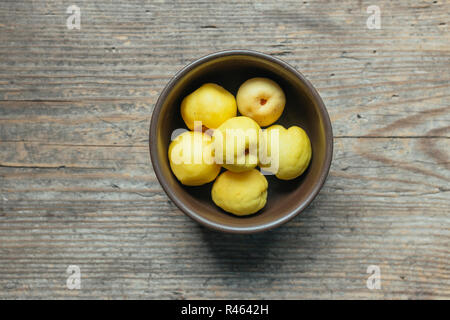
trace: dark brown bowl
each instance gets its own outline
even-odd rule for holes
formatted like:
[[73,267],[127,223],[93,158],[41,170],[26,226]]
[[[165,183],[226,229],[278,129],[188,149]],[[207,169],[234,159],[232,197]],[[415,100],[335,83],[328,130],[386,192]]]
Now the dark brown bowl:
[[[163,90],[155,106],[151,120],[149,138],[151,160],[157,177],[163,188],[171,200],[187,215],[204,226],[220,231],[236,233],[254,233],[274,228],[290,220],[307,207],[316,196],[324,183],[328,174],[332,159],[333,139],[331,123],[324,104],[316,90],[302,74],[286,63],[274,57],[259,52],[244,50],[230,50],[210,54],[195,61],[184,68],[173,77]],[[246,80],[253,77],[267,77],[277,82],[283,89],[286,95],[286,107],[281,117],[276,123],[288,127],[295,125],[302,127],[309,135],[312,146],[312,159],[308,169],[303,175],[293,180],[287,181],[278,180],[275,176],[266,176],[269,184],[267,205],[260,212],[246,217],[238,217],[227,213],[215,205],[211,198],[212,183],[198,187],[187,187],[182,185],[171,172],[168,157],[168,149],[172,132],[178,128],[186,128],[180,113],[180,105],[183,98],[203,84],[209,82],[217,83],[235,95],[240,85]]]

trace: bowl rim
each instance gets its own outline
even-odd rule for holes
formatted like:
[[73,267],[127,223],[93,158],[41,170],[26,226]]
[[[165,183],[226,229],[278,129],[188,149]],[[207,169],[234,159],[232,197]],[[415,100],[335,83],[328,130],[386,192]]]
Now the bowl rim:
[[[201,57],[193,61],[184,67],[173,76],[161,92],[154,107],[151,119],[149,133],[149,148],[152,165],[157,178],[163,189],[168,196],[184,214],[200,224],[214,230],[228,233],[243,234],[250,234],[269,230],[277,227],[291,220],[301,212],[306,209],[318,194],[325,182],[331,166],[333,151],[333,137],[331,121],[325,105],[316,89],[301,73],[288,63],[271,55],[256,51],[243,49],[230,49],[211,53]],[[214,59],[233,55],[240,56],[249,56],[264,59],[282,66],[297,77],[300,81],[304,83],[310,91],[318,106],[320,114],[324,121],[326,147],[325,162],[325,166],[313,188],[306,200],[299,204],[287,214],[271,222],[255,226],[247,227],[233,227],[216,223],[204,218],[189,208],[181,201],[177,197],[166,181],[157,158],[158,153],[156,140],[152,138],[157,136],[157,126],[160,113],[164,102],[170,92],[178,81],[189,72],[198,66]]]

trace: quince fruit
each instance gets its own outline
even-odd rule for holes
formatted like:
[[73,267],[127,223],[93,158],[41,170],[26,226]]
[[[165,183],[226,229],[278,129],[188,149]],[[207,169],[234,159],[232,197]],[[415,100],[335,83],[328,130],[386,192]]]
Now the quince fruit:
[[214,180],[220,172],[220,166],[214,163],[214,153],[212,139],[209,135],[201,132],[197,132],[187,131],[176,137],[170,144],[168,152],[169,160],[172,171],[178,180],[183,184],[189,186],[197,186],[205,184]]
[[[277,178],[284,180],[291,180],[301,175],[307,168],[310,162],[312,153],[311,144],[308,136],[304,130],[297,126],[293,126],[287,129],[280,125],[274,125],[266,129],[262,137],[261,149],[266,148],[268,161],[263,163],[262,155],[265,150],[260,150],[260,164],[261,168],[266,170],[275,174]],[[278,135],[271,133],[278,130]]]
[[201,121],[202,126],[212,129],[219,127],[222,123],[228,119],[236,116],[237,112],[237,107],[235,98],[232,94],[222,87],[213,83],[208,83],[203,85],[199,88],[184,98],[181,104],[181,114],[184,121],[189,129],[194,130],[194,121]]
[[221,174],[214,183],[212,189],[212,198],[215,204],[224,210],[230,213],[241,216],[255,213],[264,207],[267,201],[267,195],[268,183],[264,175],[254,168],[252,170],[240,173],[236,173],[229,171],[227,171]]
[[252,118],[261,126],[267,126],[275,122],[281,115],[284,109],[286,101],[285,94],[279,85],[270,79],[266,78],[253,78],[244,82],[240,87],[237,94],[237,103],[239,111],[242,115]]
[[220,164],[227,169],[234,172],[242,172],[250,170],[256,167],[258,163],[258,149],[259,137],[261,129],[257,123],[249,117],[239,116],[227,120],[215,130],[213,135],[216,163]]

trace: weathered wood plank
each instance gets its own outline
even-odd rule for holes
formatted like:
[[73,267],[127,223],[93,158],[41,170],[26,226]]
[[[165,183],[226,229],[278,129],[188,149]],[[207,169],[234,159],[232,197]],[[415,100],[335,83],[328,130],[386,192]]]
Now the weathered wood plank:
[[[79,264],[86,274],[83,284],[89,294],[81,292],[76,295],[84,297],[100,294],[110,297],[152,297],[177,298],[179,294],[187,298],[242,297],[284,297],[288,298],[311,297],[418,297],[435,298],[449,296],[448,286],[441,286],[449,281],[448,244],[450,229],[448,224],[449,204],[448,190],[449,171],[444,169],[449,163],[438,163],[428,156],[428,148],[448,146],[448,139],[432,138],[433,142],[422,145],[422,139],[337,138],[336,153],[329,179],[319,197],[307,211],[284,227],[264,235],[244,236],[220,235],[204,230],[179,212],[166,198],[148,164],[146,147],[133,147],[124,152],[123,147],[90,147],[41,145],[40,162],[58,153],[61,159],[101,161],[105,153],[123,165],[119,168],[91,169],[67,168],[55,169],[0,168],[2,179],[2,225],[0,229],[0,243],[3,260],[0,281],[4,286],[15,286],[4,294],[20,294],[22,286],[30,285],[24,296],[36,294],[44,285],[55,289],[49,295],[64,296],[64,265]],[[386,280],[384,293],[374,293],[365,288],[365,268],[371,264],[381,265]],[[387,160],[383,162],[376,158],[381,149]],[[127,288],[121,292],[113,287],[119,284]]]
[[[381,9],[382,29],[369,31],[366,27],[368,1],[263,1],[256,3],[245,1],[76,1],[82,12],[81,30],[66,30],[66,3],[59,0],[43,1],[1,1],[0,12],[0,298],[289,298],[450,298],[450,185],[450,93],[450,42],[448,24],[450,5],[447,1],[377,2]],[[319,196],[303,214],[281,228],[263,234],[240,236],[209,232],[186,217],[167,199],[153,173],[148,153],[148,127],[154,103],[168,79],[187,63],[208,52],[231,48],[255,49],[278,56],[295,66],[317,87],[332,117],[335,139],[335,155],[329,178]],[[66,289],[66,267],[73,264],[81,266],[82,290]],[[366,268],[373,264],[381,267],[382,290],[368,290]]]

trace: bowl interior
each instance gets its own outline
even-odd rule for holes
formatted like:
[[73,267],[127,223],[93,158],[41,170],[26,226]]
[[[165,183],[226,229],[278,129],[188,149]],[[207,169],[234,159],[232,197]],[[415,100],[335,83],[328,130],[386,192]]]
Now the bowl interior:
[[[183,211],[196,220],[206,225],[223,231],[238,232],[250,232],[264,230],[278,225],[291,218],[310,203],[320,188],[329,168],[330,140],[330,132],[327,132],[326,124],[330,122],[320,99],[309,84],[303,80],[292,70],[274,60],[258,56],[242,54],[233,54],[206,59],[189,67],[177,75],[163,92],[155,109],[153,135],[151,130],[150,141],[152,154],[154,168],[162,185],[170,197]],[[212,183],[198,187],[187,187],[182,185],[171,172],[168,159],[168,148],[172,133],[175,129],[186,128],[180,113],[180,105],[183,98],[203,84],[209,82],[217,83],[235,95],[242,82],[253,77],[267,77],[278,83],[286,93],[286,107],[281,117],[276,123],[288,127],[295,125],[302,127],[309,135],[312,146],[312,157],[310,165],[306,172],[298,178],[288,181],[282,181],[271,175],[266,176],[269,182],[268,199],[266,206],[259,213],[245,217],[237,217],[227,213],[215,205],[211,198]]]

